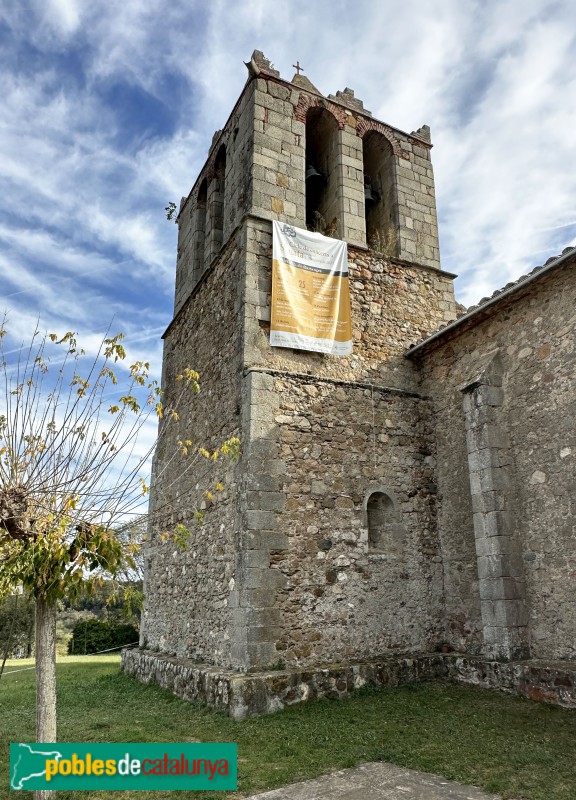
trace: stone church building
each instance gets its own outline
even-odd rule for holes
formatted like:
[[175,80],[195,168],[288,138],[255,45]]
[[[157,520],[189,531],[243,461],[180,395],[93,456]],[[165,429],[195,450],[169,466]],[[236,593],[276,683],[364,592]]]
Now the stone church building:
[[[239,461],[214,464],[175,457],[175,437],[161,435],[154,470],[151,504],[154,531],[148,550],[141,648],[124,652],[124,669],[143,680],[155,680],[185,698],[202,700],[239,718],[326,694],[342,694],[367,681],[378,684],[443,677],[520,692],[534,698],[576,707],[576,470],[575,393],[576,249],[571,248],[466,311],[454,301],[453,275],[441,270],[429,128],[424,126],[409,134],[374,119],[349,88],[324,97],[303,74],[285,81],[258,50],[248,64],[248,80],[224,128],[215,134],[206,164],[180,208],[174,317],[165,334],[163,384],[167,404],[182,390],[175,377],[187,366],[200,372],[201,391],[181,409],[180,425],[208,448],[236,435],[243,445]],[[269,346],[273,219],[347,241],[354,347],[348,358]],[[192,530],[184,550],[158,535],[180,523]],[[210,502],[205,493],[216,477],[225,488]],[[203,526],[194,526],[194,511],[205,508]]]

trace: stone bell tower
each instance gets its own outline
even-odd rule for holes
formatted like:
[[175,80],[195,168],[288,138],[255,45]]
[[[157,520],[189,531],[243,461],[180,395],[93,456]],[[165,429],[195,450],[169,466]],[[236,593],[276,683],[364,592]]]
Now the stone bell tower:
[[[201,392],[181,414],[182,428],[192,430],[196,442],[211,446],[234,434],[243,442],[239,463],[224,463],[218,477],[225,487],[213,504],[203,494],[212,479],[212,467],[201,460],[190,469],[174,456],[174,441],[160,439],[151,501],[158,532],[182,521],[194,534],[184,551],[153,536],[148,553],[142,647],[150,663],[200,663],[211,669],[246,671],[352,662],[392,652],[420,652],[435,645],[442,626],[441,562],[437,534],[433,436],[429,400],[420,392],[415,366],[403,356],[409,344],[455,316],[452,277],[440,269],[430,134],[426,125],[409,135],[375,119],[350,88],[325,97],[303,74],[285,81],[258,50],[248,63],[248,80],[223,129],[215,134],[205,166],[180,206],[174,317],[165,334],[163,384],[168,403],[179,389],[174,377],[187,366],[200,372]],[[348,242],[354,351],[344,358],[269,346],[272,219]],[[193,512],[206,506],[203,527],[194,527]]]

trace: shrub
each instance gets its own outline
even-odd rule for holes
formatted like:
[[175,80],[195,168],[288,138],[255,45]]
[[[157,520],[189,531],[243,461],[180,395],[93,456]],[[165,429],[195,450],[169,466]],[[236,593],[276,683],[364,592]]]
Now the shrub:
[[77,622],[73,629],[72,637],[68,644],[68,654],[92,654],[102,651],[131,644],[138,641],[139,635],[137,628],[130,624],[122,624],[111,622],[106,622],[94,619]]
[[34,640],[34,603],[24,597],[17,595],[7,597],[0,602],[0,665],[4,655],[14,658],[28,657],[32,655]]

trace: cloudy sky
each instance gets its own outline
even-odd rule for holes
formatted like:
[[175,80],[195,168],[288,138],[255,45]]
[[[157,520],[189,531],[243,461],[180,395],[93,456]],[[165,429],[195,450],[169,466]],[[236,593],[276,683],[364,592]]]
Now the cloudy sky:
[[0,120],[0,307],[8,309],[13,335],[24,338],[38,317],[48,329],[75,329],[85,337],[95,337],[114,319],[114,327],[125,331],[134,351],[160,361],[160,336],[171,317],[177,228],[166,221],[163,208],[188,193],[206,157],[213,131],[222,127],[247,77],[243,64],[255,48],[262,50],[288,80],[298,58],[308,76],[325,95],[350,86],[376,117],[408,132],[427,122],[432,128],[443,268],[458,273],[457,295],[467,306],[576,241],[576,7],[573,3],[530,0],[298,0],[276,3],[265,0],[160,1],[156,0],[17,0],[0,8],[0,57],[2,85]]

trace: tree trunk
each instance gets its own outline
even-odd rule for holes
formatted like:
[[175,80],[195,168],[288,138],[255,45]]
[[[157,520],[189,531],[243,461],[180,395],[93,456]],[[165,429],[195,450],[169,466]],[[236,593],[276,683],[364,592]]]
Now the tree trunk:
[[[36,618],[35,644],[36,672],[36,737],[38,742],[56,742],[56,616],[57,608],[55,603],[48,603],[40,597],[36,602],[35,614]],[[34,792],[34,800],[45,800],[55,797],[55,792],[46,790],[41,790]]]

